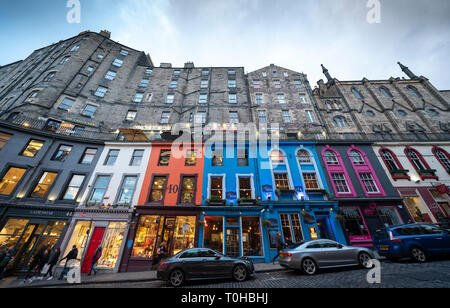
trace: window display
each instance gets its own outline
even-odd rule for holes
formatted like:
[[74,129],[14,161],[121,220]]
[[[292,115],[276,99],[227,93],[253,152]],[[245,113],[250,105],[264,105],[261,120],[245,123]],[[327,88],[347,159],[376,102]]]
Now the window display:
[[138,228],[136,234],[134,245],[132,252],[132,257],[151,258],[153,254],[158,233],[158,229],[160,220],[160,216],[142,216],[140,220]]
[[208,248],[215,250],[219,252],[223,252],[223,217],[205,217],[206,223],[204,227],[204,243],[203,247]]
[[[76,225],[72,234],[71,238],[66,247],[66,251],[62,255],[61,253],[61,258],[66,256],[72,249],[75,244],[78,250],[78,257],[76,263],[74,263],[74,266],[80,266],[80,260],[84,253],[84,251],[88,244],[88,240],[92,231],[91,226],[91,222],[87,221],[79,221]],[[64,265],[66,261],[65,260],[61,262],[61,265]]]
[[394,226],[403,224],[403,223],[395,207],[378,207],[377,209],[380,217],[385,225],[388,226]]
[[365,227],[363,220],[359,211],[357,208],[353,208],[345,207],[347,208],[342,208],[343,215],[345,218],[344,228],[346,229],[348,236],[365,236],[369,235],[368,232]]
[[196,220],[196,216],[188,217],[183,217],[179,216],[181,217],[177,217],[176,223],[176,227],[174,233],[173,239],[174,245],[172,254],[174,255],[183,250],[191,248],[194,248],[194,244]]
[[0,246],[3,250],[3,248],[9,249],[14,247],[22,234],[29,220],[23,219],[10,219],[3,228],[0,233]]
[[244,256],[263,256],[263,248],[261,236],[260,220],[259,217],[242,217],[242,239]]
[[424,208],[421,202],[419,197],[404,197],[404,201],[407,206],[410,213],[413,217],[415,221],[415,222],[419,223],[426,222],[432,222],[428,214]]
[[103,239],[102,248],[103,249],[101,258],[98,262],[98,267],[104,267],[112,269],[115,268],[117,260],[118,260],[120,251],[127,226],[127,222],[113,222],[109,224],[106,234]]

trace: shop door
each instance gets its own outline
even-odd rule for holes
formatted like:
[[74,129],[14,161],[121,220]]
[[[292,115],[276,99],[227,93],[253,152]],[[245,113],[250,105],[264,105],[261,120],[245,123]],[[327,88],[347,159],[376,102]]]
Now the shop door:
[[165,243],[165,246],[167,250],[165,258],[170,257],[173,255],[173,247],[174,249],[173,237],[176,224],[176,217],[165,217],[164,219],[164,223],[162,231],[160,235],[160,238],[158,242],[158,245],[155,250],[155,254],[156,256],[159,246],[163,243]]
[[88,249],[84,258],[84,261],[82,265],[81,272],[84,273],[89,273],[90,271],[93,256],[98,247],[101,245],[106,228],[104,227],[96,227],[94,230]]
[[32,259],[33,253],[37,253],[35,249],[36,244],[46,224],[29,224],[26,228],[21,239],[17,245],[15,251],[17,251],[15,258],[14,265],[13,263],[14,270],[19,270],[26,269],[26,266],[30,263]]
[[320,237],[322,239],[326,239],[335,240],[335,238],[333,230],[331,225],[330,218],[328,215],[316,215],[317,226],[318,226]]
[[240,229],[235,227],[230,227],[232,228],[226,228],[226,237],[225,254],[226,256],[235,257],[239,257],[240,255]]

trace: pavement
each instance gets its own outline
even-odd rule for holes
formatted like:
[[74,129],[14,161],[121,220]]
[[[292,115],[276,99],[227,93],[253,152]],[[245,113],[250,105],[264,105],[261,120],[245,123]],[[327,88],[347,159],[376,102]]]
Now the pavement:
[[[147,271],[145,272],[136,272],[114,273],[99,273],[95,275],[88,276],[87,274],[82,274],[81,279],[81,285],[96,285],[116,283],[126,284],[127,283],[135,283],[155,281],[157,280],[156,275],[156,271]],[[23,288],[54,287],[72,286],[74,285],[68,284],[66,280],[58,280],[57,277],[49,281],[45,280],[35,280],[31,283],[27,282],[23,283],[23,278],[19,278],[17,277],[9,277],[0,281],[0,288]],[[277,263],[275,265],[271,263],[255,263],[255,271],[258,273],[266,273],[286,270]]]

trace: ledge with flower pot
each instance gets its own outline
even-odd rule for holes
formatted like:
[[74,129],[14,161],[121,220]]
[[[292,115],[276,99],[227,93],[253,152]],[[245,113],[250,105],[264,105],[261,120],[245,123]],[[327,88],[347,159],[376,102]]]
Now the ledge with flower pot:
[[226,204],[226,200],[218,197],[213,197],[210,199],[206,199],[205,202],[208,206],[225,206]]
[[242,206],[246,206],[259,205],[259,201],[257,199],[247,198],[241,198],[239,199],[238,200],[238,205]]

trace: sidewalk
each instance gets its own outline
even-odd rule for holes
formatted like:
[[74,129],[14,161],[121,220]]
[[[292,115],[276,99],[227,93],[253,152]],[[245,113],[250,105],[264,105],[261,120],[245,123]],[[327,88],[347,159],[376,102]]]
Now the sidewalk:
[[[100,273],[96,275],[87,276],[86,274],[82,274],[81,280],[83,285],[117,282],[125,283],[130,282],[151,281],[156,280],[156,271],[149,271],[145,272],[137,272],[115,273]],[[1,281],[0,282],[0,288],[19,288],[48,287],[59,286],[69,284],[64,280],[60,281],[55,278],[49,281],[45,280],[35,280],[30,285],[27,281],[24,285],[23,280],[16,277],[8,277]],[[272,263],[255,263],[255,271],[259,273],[265,272],[280,271],[285,270],[277,262],[274,266]]]

